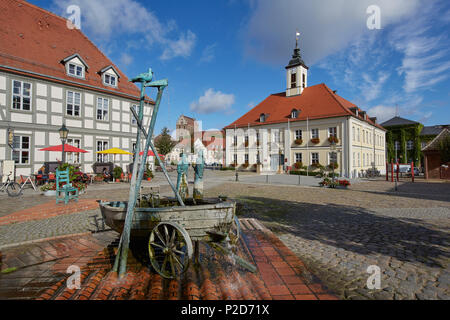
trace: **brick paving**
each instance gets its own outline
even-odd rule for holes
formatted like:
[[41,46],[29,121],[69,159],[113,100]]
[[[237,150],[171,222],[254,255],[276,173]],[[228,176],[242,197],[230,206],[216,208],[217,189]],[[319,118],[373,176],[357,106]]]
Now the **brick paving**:
[[[240,269],[228,259],[218,255],[206,245],[202,245],[200,253],[201,264],[197,267],[191,267],[180,279],[168,280],[151,271],[142,249],[146,244],[135,241],[130,254],[128,271],[124,279],[118,279],[116,274],[110,271],[118,245],[118,234],[112,231],[89,235],[54,239],[28,245],[5,249],[0,254],[0,299],[78,300],[100,300],[181,299],[185,300],[214,299],[322,299],[337,299],[318,279],[311,275],[302,262],[271,232],[254,219],[244,219],[242,223],[243,232],[239,246],[238,255],[254,263],[259,271],[254,274]],[[81,289],[68,289],[66,285],[68,275],[65,270],[71,265],[78,265],[81,270]],[[8,273],[4,273],[10,268],[18,268]]]

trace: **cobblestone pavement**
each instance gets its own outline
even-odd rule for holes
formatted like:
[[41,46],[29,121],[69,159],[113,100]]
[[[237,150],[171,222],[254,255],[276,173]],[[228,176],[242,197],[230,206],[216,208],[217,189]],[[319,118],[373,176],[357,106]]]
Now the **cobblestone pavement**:
[[17,243],[26,242],[34,240],[58,236],[88,232],[103,229],[101,223],[99,224],[99,228],[96,227],[94,217],[101,218],[100,210],[93,210],[82,212],[58,216],[53,218],[31,221],[0,226],[0,248],[6,245]]
[[[207,191],[207,195],[224,194],[236,199],[242,204],[239,211],[243,216],[257,218],[278,235],[280,239],[304,261],[307,267],[331,289],[345,299],[450,299],[450,273],[449,266],[450,256],[449,243],[450,211],[449,184],[433,184],[399,185],[405,190],[404,194],[392,195],[391,190],[392,184],[380,181],[360,184],[349,190],[337,190],[318,188],[286,187],[261,185],[227,184]],[[367,267],[376,264],[381,270],[381,290],[369,290],[366,286],[369,275]],[[441,200],[429,200],[433,197]]]

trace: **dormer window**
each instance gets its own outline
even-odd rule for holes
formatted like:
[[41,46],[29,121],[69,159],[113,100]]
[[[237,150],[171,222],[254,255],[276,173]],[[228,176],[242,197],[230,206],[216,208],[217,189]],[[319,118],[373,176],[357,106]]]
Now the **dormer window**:
[[260,117],[260,122],[262,123],[266,121],[266,115],[265,114],[261,114]]
[[296,109],[293,109],[291,112],[291,117],[292,119],[296,119],[298,117],[299,113],[300,112]]
[[104,83],[107,85],[116,87],[117,82],[117,78],[115,76],[107,74],[105,74],[104,77]]
[[71,63],[69,63],[68,66],[68,73],[69,75],[81,78],[84,78],[84,67]]
[[118,85],[118,79],[120,76],[116,70],[112,65],[107,67],[106,67],[99,71],[102,77],[103,83],[104,85],[113,87],[117,87]]
[[62,63],[65,64],[66,70],[67,75],[78,78],[84,79],[85,77],[85,73],[88,68],[87,64],[85,62],[81,57],[79,54],[74,54],[62,60]]

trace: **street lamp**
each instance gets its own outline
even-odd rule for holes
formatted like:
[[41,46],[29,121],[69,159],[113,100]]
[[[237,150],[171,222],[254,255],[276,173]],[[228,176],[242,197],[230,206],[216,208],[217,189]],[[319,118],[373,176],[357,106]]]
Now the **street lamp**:
[[332,158],[332,170],[333,168],[332,175],[332,180],[334,186],[335,178],[335,166],[337,162],[337,154],[335,158],[336,150],[336,144],[334,140],[330,143],[330,148],[332,152],[333,157]]
[[14,145],[13,147],[14,141],[14,132],[12,128],[8,128],[8,145],[12,148],[10,149],[14,149]]
[[66,127],[64,123],[59,130],[59,132],[60,138],[62,142],[62,163],[65,164],[65,143],[66,143],[69,131]]

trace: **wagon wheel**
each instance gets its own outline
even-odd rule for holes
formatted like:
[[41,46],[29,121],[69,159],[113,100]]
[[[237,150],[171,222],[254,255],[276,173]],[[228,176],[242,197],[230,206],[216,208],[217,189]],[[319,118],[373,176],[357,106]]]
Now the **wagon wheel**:
[[235,215],[230,229],[228,234],[229,242],[234,248],[237,244],[239,240],[240,236],[240,223],[236,215]]
[[192,242],[189,235],[184,228],[175,223],[167,222],[160,222],[151,232],[149,242],[149,254],[151,263],[156,272],[165,278],[173,279],[186,272],[189,266],[189,261],[193,254]]

